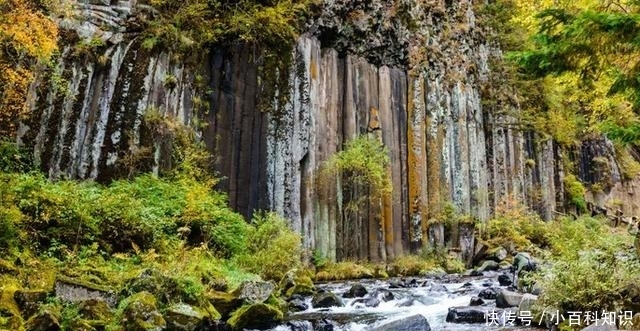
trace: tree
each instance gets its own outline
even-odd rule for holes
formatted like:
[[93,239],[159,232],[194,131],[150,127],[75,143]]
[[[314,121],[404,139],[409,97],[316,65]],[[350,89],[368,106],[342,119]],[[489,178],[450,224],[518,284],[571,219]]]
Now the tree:
[[576,3],[560,5],[544,9],[536,14],[538,31],[533,35],[533,44],[528,50],[513,53],[511,57],[531,79],[540,79],[543,83],[547,114],[552,113],[560,114],[566,119],[573,117],[574,131],[578,137],[585,134],[596,133],[606,133],[610,138],[626,143],[640,142],[640,121],[638,117],[640,110],[640,2],[636,0],[626,1],[580,1]]
[[56,24],[42,13],[46,8],[42,3],[36,0],[0,0],[0,136],[10,136],[15,134],[19,120],[27,114],[26,100],[28,88],[34,77],[33,73],[37,63],[48,61],[57,50],[57,41],[58,29]]

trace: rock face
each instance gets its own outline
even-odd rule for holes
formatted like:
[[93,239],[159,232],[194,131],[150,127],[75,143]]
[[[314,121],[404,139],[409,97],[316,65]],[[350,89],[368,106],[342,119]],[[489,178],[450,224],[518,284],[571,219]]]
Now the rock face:
[[[151,52],[142,47],[138,31],[127,31],[127,21],[151,9],[134,1],[77,3],[77,19],[59,23],[84,39],[100,38],[105,46],[94,50],[93,56],[79,55],[72,48],[75,39],[64,41],[57,67],[66,94],[52,88],[46,72],[29,89],[33,117],[23,123],[18,140],[33,149],[35,159],[50,177],[107,180],[139,170],[158,172],[170,168],[170,145],[154,126],[153,119],[166,118],[188,125],[199,124],[199,136],[217,159],[216,169],[224,179],[219,186],[229,194],[230,205],[248,217],[257,209],[272,209],[291,220],[291,227],[302,235],[304,244],[331,260],[356,259],[385,260],[429,245],[461,247],[461,257],[470,263],[474,252],[473,224],[461,224],[445,237],[444,228],[428,221],[438,215],[444,202],[452,202],[458,212],[486,221],[496,206],[512,198],[531,206],[547,219],[563,206],[555,201],[563,193],[558,148],[550,141],[537,141],[535,134],[515,129],[514,119],[507,114],[518,109],[492,101],[484,91],[491,88],[489,62],[501,56],[486,40],[472,1],[404,1],[400,9],[378,0],[364,3],[325,1],[323,13],[311,23],[309,33],[302,34],[296,43],[287,85],[277,92],[289,95],[288,103],[263,105],[273,96],[264,94],[266,78],[260,76],[261,63],[251,56],[261,50],[245,45],[213,49],[197,69],[180,62],[169,52]],[[390,196],[370,202],[356,213],[343,212],[349,201],[367,193],[356,190],[345,191],[336,180],[315,188],[323,162],[359,134],[383,141],[392,163],[388,173],[394,189]],[[208,100],[209,110],[198,113],[195,100]],[[609,150],[584,148],[584,155],[597,156]],[[196,81],[208,81],[207,94],[200,93]],[[621,178],[611,171],[613,183]]]

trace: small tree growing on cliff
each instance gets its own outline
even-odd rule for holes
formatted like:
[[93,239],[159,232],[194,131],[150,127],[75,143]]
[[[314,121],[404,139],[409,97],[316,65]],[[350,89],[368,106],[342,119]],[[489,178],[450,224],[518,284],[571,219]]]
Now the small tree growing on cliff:
[[388,171],[390,161],[387,150],[383,144],[375,138],[362,135],[348,142],[343,150],[332,155],[321,167],[319,176],[316,185],[321,199],[336,199],[331,188],[339,185],[342,191],[343,201],[343,209],[347,218],[351,215],[356,214],[367,204],[389,195],[392,190],[391,180]]

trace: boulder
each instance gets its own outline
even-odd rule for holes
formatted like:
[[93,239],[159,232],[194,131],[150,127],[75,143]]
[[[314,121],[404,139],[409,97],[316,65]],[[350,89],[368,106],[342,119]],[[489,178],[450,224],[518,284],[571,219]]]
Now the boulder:
[[494,271],[499,269],[500,267],[498,263],[498,262],[491,260],[487,260],[483,262],[481,266],[476,269],[477,272]]
[[245,303],[251,304],[262,303],[268,299],[275,290],[275,286],[272,282],[256,281],[244,281],[238,288],[232,292],[234,296],[241,300]]
[[40,305],[46,301],[48,293],[44,291],[20,290],[16,290],[14,294],[14,299],[19,308],[21,313],[24,318],[28,318],[36,313]]
[[382,301],[387,302],[393,300],[395,298],[392,292],[386,289],[376,289],[370,296],[375,297]]
[[368,292],[365,287],[361,284],[357,283],[352,286],[349,290],[342,295],[343,298],[349,298],[364,297]]
[[582,331],[615,331],[619,329],[614,325],[609,325],[609,323],[605,324],[602,320],[598,320],[585,328],[582,329]]
[[532,311],[534,305],[538,299],[539,298],[535,295],[529,294],[524,294],[518,306],[518,311]]
[[235,294],[226,292],[211,291],[206,294],[208,300],[215,308],[221,315],[222,319],[227,319],[233,311],[237,309],[242,306],[243,300],[239,299]]
[[56,312],[46,309],[39,312],[35,315],[30,318],[25,324],[25,329],[28,331],[57,331],[61,329],[60,322],[60,316]]
[[166,322],[162,316],[158,311],[156,306],[157,302],[155,297],[150,293],[145,291],[133,295],[125,299],[123,313],[121,323],[127,331],[162,331],[166,326]]
[[431,331],[430,325],[425,317],[421,315],[411,315],[411,316],[387,323],[380,325],[369,330],[372,331],[394,331],[398,330],[407,331]]
[[484,304],[485,303],[484,300],[478,297],[472,297],[470,300],[470,306],[479,306]]
[[321,293],[316,293],[312,300],[312,306],[315,308],[326,308],[334,306],[341,307],[343,306],[343,303],[338,296],[331,292],[325,292]]
[[297,312],[306,310],[309,308],[307,304],[303,298],[299,296],[295,296],[291,298],[290,297],[288,304],[288,308],[290,312]]
[[488,253],[488,257],[486,258],[496,262],[500,262],[504,261],[507,257],[508,256],[508,252],[505,248],[501,247],[497,247],[499,248],[494,249]]
[[334,322],[326,319],[321,319],[313,322],[313,330],[316,331],[331,331],[338,330],[338,328]]
[[195,307],[182,303],[171,305],[165,312],[164,317],[167,323],[167,327],[172,330],[179,331],[193,331],[200,328],[203,328],[203,321],[207,315]]
[[80,280],[61,276],[57,276],[54,288],[56,297],[66,302],[77,303],[92,299],[99,299],[105,301],[110,307],[115,307],[117,300],[115,293],[110,289],[105,287]]
[[374,297],[371,297],[367,298],[360,298],[353,301],[352,305],[359,304],[357,303],[362,304],[367,307],[376,307],[380,304],[380,300],[378,298]]
[[227,322],[229,326],[232,330],[255,329],[267,329],[273,327],[283,320],[283,313],[274,306],[263,303],[257,303],[243,306],[231,314],[231,316]]
[[501,308],[518,307],[523,297],[523,294],[518,293],[507,290],[502,290],[497,294],[496,298],[496,307]]
[[524,252],[521,252],[516,254],[513,261],[512,268],[517,276],[520,277],[523,271],[535,271],[537,268],[537,264],[533,258],[529,254]]
[[484,323],[486,320],[486,314],[485,310],[475,307],[452,307],[448,309],[448,313],[446,317],[446,321],[452,323]]
[[502,274],[498,276],[498,281],[501,287],[502,286],[507,286],[512,285],[513,281],[512,280],[512,276],[511,276],[507,274]]
[[79,315],[83,318],[90,321],[101,322],[105,324],[110,321],[113,316],[111,309],[104,300],[98,299],[92,299],[81,302],[78,307]]
[[281,293],[288,297],[297,294],[305,296],[309,295],[313,295],[315,292],[315,287],[309,275],[308,275],[303,272],[293,269],[295,270],[291,270],[285,274],[279,284],[279,288]]
[[494,288],[486,288],[482,290],[479,292],[478,297],[483,299],[492,300],[496,299],[497,294],[497,290]]

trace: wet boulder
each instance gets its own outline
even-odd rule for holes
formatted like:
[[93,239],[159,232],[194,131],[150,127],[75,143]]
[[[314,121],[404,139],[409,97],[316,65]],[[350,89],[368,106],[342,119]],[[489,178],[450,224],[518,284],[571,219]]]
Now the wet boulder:
[[330,320],[325,319],[321,319],[313,322],[313,330],[316,331],[331,331],[338,330],[336,323]]
[[156,305],[157,303],[156,298],[150,293],[145,291],[133,295],[126,299],[124,304],[123,315],[121,322],[127,331],[156,331],[163,330],[166,326],[166,322],[157,309]]
[[486,320],[486,313],[483,309],[476,307],[452,307],[448,309],[448,313],[446,317],[446,321],[452,323],[484,323]]
[[413,315],[398,320],[383,324],[379,326],[373,328],[369,331],[394,331],[398,330],[409,331],[431,331],[431,328],[427,320],[424,316],[420,315]]
[[232,330],[255,329],[259,329],[261,330],[270,328],[276,325],[283,320],[283,314],[277,307],[263,303],[246,305],[233,312],[227,323]]
[[380,304],[380,300],[378,298],[374,297],[371,297],[367,298],[360,298],[353,301],[352,305],[359,304],[361,304],[365,306],[366,307],[376,307]]
[[502,274],[498,276],[498,281],[501,287],[502,286],[508,286],[512,285],[513,281],[512,280],[512,276],[511,276],[507,274]]
[[395,298],[392,292],[386,289],[376,289],[370,296],[375,297],[382,301],[387,302],[393,300]]
[[298,295],[295,295],[288,299],[288,308],[290,312],[298,312],[306,310],[309,308],[308,304],[307,304],[302,296]]
[[492,300],[496,299],[498,292],[495,288],[489,287],[491,288],[484,288],[478,295],[478,297],[483,299]]
[[501,290],[496,296],[496,306],[499,308],[518,307],[523,297],[523,294],[518,293],[507,290]]
[[357,283],[352,286],[349,290],[342,295],[343,298],[355,298],[364,297],[368,292],[365,287],[361,284]]
[[472,297],[470,300],[470,306],[479,306],[484,304],[485,303],[484,300],[478,297]]
[[331,292],[325,292],[321,293],[317,293],[313,296],[312,303],[313,308],[326,308],[334,306],[341,307],[344,305],[338,296]]

